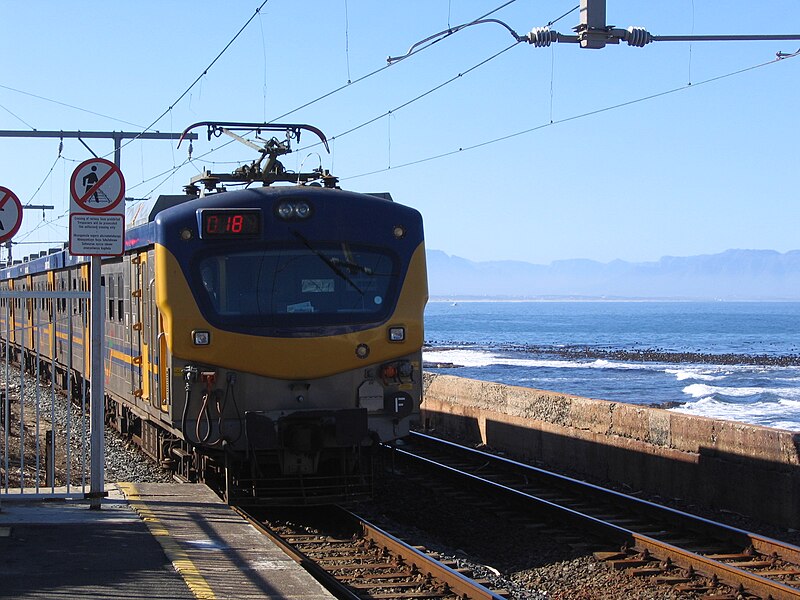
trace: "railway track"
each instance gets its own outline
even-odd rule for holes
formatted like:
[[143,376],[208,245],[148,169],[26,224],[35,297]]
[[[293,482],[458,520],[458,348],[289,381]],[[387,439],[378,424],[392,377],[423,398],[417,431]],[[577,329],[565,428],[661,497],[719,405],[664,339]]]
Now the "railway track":
[[422,434],[414,433],[407,446],[393,449],[395,460],[422,463],[442,476],[442,472],[462,482],[466,479],[485,493],[488,488],[504,497],[503,510],[514,507],[514,514],[536,515],[580,532],[584,542],[600,542],[607,548],[622,549],[608,552],[596,552],[595,556],[617,569],[624,569],[635,575],[652,577],[655,582],[671,584],[681,591],[699,596],[720,590],[719,583],[729,588],[730,593],[706,596],[717,598],[759,598],[777,600],[800,598],[800,547],[752,533],[637,498]]
[[490,590],[481,583],[470,578],[470,573],[462,571],[417,547],[413,547],[341,507],[326,507],[322,509],[307,509],[292,511],[235,509],[260,531],[271,538],[337,597],[350,600],[371,598],[396,600],[425,598],[447,600],[454,599],[501,600],[507,596],[504,590]]

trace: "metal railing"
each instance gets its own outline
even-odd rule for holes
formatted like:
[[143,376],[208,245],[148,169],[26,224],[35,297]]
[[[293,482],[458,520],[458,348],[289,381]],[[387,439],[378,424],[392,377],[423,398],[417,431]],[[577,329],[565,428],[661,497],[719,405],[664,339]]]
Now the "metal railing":
[[103,427],[90,427],[88,379],[90,291],[22,291],[0,290],[0,424],[0,500],[37,500],[51,498],[100,498],[103,494],[103,475],[99,477],[99,487],[90,472],[92,451],[103,452]]

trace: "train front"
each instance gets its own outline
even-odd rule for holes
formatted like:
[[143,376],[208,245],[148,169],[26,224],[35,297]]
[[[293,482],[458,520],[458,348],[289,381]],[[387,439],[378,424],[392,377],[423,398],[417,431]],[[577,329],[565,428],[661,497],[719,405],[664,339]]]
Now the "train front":
[[213,194],[161,212],[156,220],[156,296],[165,343],[172,426],[184,435],[177,453],[195,453],[194,467],[200,477],[224,476],[231,500],[253,499],[262,502],[321,502],[370,491],[371,454],[376,444],[405,436],[420,406],[422,373],[423,311],[428,297],[422,222],[419,212],[384,198],[334,189],[295,186],[261,188]]

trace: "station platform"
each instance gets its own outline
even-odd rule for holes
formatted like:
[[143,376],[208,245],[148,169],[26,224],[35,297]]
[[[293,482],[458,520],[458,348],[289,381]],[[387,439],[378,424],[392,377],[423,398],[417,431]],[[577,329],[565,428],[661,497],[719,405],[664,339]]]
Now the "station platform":
[[144,598],[160,600],[287,598],[301,600],[319,600],[332,598],[331,594],[268,539],[235,513],[205,486],[197,484],[120,484],[107,485],[108,496],[99,510],[91,510],[86,501],[30,501],[2,498],[0,506],[0,597],[28,600],[63,598],[101,599]]

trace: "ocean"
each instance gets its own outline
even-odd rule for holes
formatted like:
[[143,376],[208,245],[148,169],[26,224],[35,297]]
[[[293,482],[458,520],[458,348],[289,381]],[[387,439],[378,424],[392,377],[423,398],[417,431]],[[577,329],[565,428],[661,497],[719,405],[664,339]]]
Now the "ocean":
[[800,303],[670,302],[446,302],[431,301],[425,311],[425,369],[434,372],[621,402],[660,406],[670,410],[791,430],[800,432]]

